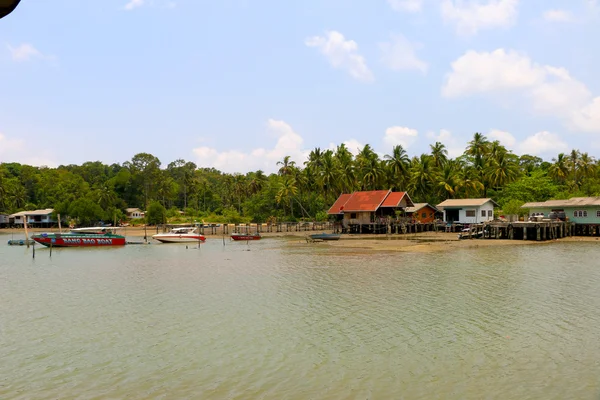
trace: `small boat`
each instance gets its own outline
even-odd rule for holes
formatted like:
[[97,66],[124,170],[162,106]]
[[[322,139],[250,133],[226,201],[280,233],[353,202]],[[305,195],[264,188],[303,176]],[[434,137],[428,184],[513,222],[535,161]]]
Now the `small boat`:
[[308,236],[314,241],[334,241],[339,240],[341,236],[340,234],[330,233],[320,233],[316,234],[312,234]]
[[173,228],[170,232],[157,234],[152,236],[152,238],[161,242],[166,243],[182,243],[199,242],[203,242],[206,240],[205,236],[197,232],[197,227],[181,227],[179,228]]
[[88,228],[80,228],[72,229],[66,233],[41,233],[32,235],[32,239],[36,242],[48,247],[94,247],[117,246],[122,246],[126,244],[126,237],[115,233],[118,228],[110,227],[90,227]]
[[237,241],[260,240],[262,237],[259,232],[255,233],[235,233],[235,232],[231,234],[231,239]]

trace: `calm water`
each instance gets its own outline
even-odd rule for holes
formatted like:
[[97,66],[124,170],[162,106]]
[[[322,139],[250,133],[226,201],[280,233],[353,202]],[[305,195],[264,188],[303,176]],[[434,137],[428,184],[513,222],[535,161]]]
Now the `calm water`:
[[281,239],[266,239],[249,245],[210,239],[199,250],[180,245],[154,245],[107,249],[54,249],[50,259],[48,249],[37,248],[35,260],[24,247],[7,247],[8,236],[0,235],[0,399],[505,399],[600,399],[600,243],[559,243],[537,246],[456,250],[448,254],[361,254],[351,250],[334,252],[327,246],[290,245]]

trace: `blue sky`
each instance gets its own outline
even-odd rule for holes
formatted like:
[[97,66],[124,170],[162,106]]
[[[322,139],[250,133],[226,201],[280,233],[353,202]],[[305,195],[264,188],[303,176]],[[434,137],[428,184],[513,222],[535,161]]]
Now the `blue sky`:
[[165,164],[180,158],[228,172],[276,171],[276,162],[288,154],[299,164],[314,147],[324,149],[345,142],[352,151],[369,142],[381,156],[390,152],[394,144],[403,144],[410,155],[419,155],[437,140],[442,141],[454,156],[462,152],[475,131],[499,140],[517,154],[530,153],[549,159],[559,152],[576,148],[600,156],[600,0],[306,0],[297,2],[274,0],[105,0],[101,2],[22,0],[21,5],[0,23],[0,161],[52,166],[98,160],[108,163],[128,161],[135,153],[150,152]]

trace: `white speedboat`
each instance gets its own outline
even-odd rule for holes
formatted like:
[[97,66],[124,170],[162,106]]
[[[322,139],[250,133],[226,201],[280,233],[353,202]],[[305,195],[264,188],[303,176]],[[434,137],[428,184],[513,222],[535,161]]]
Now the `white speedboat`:
[[157,234],[152,236],[152,238],[161,242],[166,243],[180,243],[199,242],[203,242],[206,240],[205,236],[199,233],[198,232],[196,227],[183,227],[179,228],[173,228],[170,232]]

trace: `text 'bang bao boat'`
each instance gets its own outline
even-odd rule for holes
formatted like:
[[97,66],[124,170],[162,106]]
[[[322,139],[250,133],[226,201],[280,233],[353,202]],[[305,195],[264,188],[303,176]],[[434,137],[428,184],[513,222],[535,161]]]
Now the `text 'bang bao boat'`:
[[235,232],[231,234],[231,239],[237,241],[260,240],[262,237],[259,232],[255,233],[243,233]]
[[197,232],[197,227],[181,227],[179,228],[173,228],[170,232],[153,235],[152,238],[161,242],[166,243],[180,243],[199,242],[203,242],[206,240],[205,236]]
[[121,246],[126,244],[126,236],[118,235],[114,232],[120,228],[108,227],[91,227],[89,228],[79,228],[73,229],[69,232],[65,233],[42,233],[32,235],[32,239],[41,244],[48,247],[76,247]]

